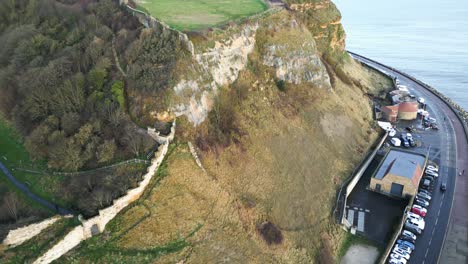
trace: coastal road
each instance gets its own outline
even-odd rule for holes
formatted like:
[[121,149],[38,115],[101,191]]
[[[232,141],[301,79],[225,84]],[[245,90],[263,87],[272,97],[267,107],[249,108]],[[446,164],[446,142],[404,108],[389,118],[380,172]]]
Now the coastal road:
[[[431,204],[428,209],[428,213],[426,217],[426,227],[422,235],[419,236],[416,242],[416,249],[412,254],[409,263],[420,263],[424,264],[437,263],[443,247],[450,218],[461,219],[460,214],[466,214],[466,207],[462,207],[468,203],[466,199],[466,188],[456,188],[456,181],[466,186],[468,175],[468,166],[467,162],[468,144],[462,124],[452,110],[443,101],[417,82],[391,69],[359,55],[351,53],[354,58],[391,76],[396,77],[400,80],[401,84],[407,85],[411,92],[417,96],[425,98],[427,105],[427,109],[438,121],[439,129],[434,136],[430,136],[423,135],[426,144],[430,144],[432,150],[436,150],[430,152],[429,158],[438,162],[440,166],[440,175],[434,186]],[[449,256],[445,256],[439,260],[442,263],[465,263],[467,262],[449,261]],[[439,190],[439,187],[442,182],[447,182],[447,189],[444,193]],[[457,176],[462,169],[466,169],[465,175]],[[453,205],[454,194],[458,198]]]
[[20,190],[28,196],[28,197],[51,210],[56,212],[62,215],[68,215],[73,214],[72,212],[64,208],[58,206],[48,201],[47,201],[31,192],[28,187],[19,181],[15,178],[4,164],[0,162],[0,169],[7,178]]

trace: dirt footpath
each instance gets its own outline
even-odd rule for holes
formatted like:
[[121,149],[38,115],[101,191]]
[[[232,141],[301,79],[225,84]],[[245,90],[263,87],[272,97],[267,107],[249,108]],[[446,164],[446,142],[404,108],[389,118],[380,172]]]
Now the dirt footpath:
[[352,245],[348,250],[345,255],[341,260],[341,264],[353,264],[357,263],[362,264],[373,264],[377,262],[378,255],[379,253],[376,247],[366,245],[356,244],[357,245]]

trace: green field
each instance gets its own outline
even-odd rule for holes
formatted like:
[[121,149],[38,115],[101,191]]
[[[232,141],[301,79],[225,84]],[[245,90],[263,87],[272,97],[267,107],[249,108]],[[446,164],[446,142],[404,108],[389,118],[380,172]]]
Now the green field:
[[261,0],[136,0],[137,5],[148,11],[153,16],[170,25],[170,26],[179,30],[196,30],[208,27],[222,24],[227,22],[258,13],[267,9],[266,4]]

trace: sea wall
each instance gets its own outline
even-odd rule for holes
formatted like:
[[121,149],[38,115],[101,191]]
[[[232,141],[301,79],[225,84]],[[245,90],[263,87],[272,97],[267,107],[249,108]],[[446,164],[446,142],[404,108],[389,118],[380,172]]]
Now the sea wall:
[[171,132],[167,137],[166,142],[158,149],[152,162],[142,180],[137,187],[128,191],[126,195],[113,201],[113,205],[100,211],[98,215],[82,222],[81,226],[76,227],[70,232],[60,241],[34,262],[34,263],[39,264],[51,263],[75,247],[83,241],[91,237],[96,234],[103,232],[107,224],[123,209],[141,196],[155,174],[165,157],[168,151],[169,144],[173,140],[175,132],[175,120],[171,128]]

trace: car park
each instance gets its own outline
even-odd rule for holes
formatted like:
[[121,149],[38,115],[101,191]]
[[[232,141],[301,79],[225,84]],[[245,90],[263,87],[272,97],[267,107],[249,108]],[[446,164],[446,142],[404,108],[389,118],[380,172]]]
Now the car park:
[[446,183],[444,182],[445,183],[441,183],[440,188],[440,189],[443,193],[446,189]]
[[416,249],[415,248],[414,244],[410,242],[404,240],[400,240],[400,239],[396,241],[397,244],[407,246],[412,250]]
[[429,201],[433,198],[431,196],[426,194],[422,192],[419,192],[416,196],[417,198],[421,198],[425,200]]
[[422,233],[422,229],[421,229],[417,226],[407,221],[405,223],[405,229],[406,229],[415,234],[421,235],[420,234]]

